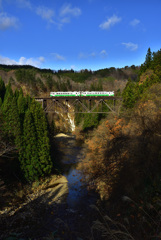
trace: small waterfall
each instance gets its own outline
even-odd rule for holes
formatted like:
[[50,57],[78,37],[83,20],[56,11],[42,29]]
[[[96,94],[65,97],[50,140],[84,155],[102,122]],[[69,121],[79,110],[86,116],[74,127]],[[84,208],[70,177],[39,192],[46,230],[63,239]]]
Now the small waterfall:
[[[72,132],[75,131],[75,127],[74,116],[74,110],[72,114],[71,113],[67,113],[67,114],[71,128]],[[70,109],[71,107],[69,103],[68,102],[67,105]]]
[[[54,111],[59,115],[66,121],[69,121],[67,122],[71,125],[70,126],[72,132],[75,131],[75,127],[74,116],[74,111],[73,109],[73,113],[67,113],[67,115],[62,113],[59,111]],[[67,103],[65,104],[69,107],[67,108],[70,108],[71,111],[71,107],[69,103]],[[65,127],[65,124],[64,125]]]

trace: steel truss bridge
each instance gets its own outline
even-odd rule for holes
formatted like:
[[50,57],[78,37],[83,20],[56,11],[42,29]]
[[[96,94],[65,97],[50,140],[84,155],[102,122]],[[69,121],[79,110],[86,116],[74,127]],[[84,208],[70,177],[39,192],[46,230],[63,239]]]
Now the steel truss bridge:
[[82,97],[47,97],[37,98],[36,96],[35,100],[40,102],[45,112],[53,112],[57,113],[60,109],[64,113],[108,113],[110,109],[113,113],[117,113],[115,111],[116,101],[120,100],[121,102],[122,98],[121,97],[105,96],[99,96],[95,97],[93,96],[89,97],[83,96],[85,97],[80,96]]

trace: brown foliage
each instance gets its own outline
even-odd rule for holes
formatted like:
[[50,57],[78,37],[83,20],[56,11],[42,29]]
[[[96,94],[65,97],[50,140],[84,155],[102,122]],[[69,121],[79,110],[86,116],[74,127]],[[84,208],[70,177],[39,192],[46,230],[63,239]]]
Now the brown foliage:
[[161,98],[157,94],[154,98],[155,93],[160,85],[156,85],[151,88],[147,94],[138,104],[131,115],[130,119],[116,117],[105,121],[98,127],[91,138],[87,140],[88,150],[86,158],[82,163],[80,167],[83,171],[87,179],[90,183],[90,186],[96,188],[102,198],[108,199],[110,197],[114,197],[123,195],[127,195],[135,199],[145,187],[147,179],[155,179],[155,176],[161,175],[160,151],[161,137]]

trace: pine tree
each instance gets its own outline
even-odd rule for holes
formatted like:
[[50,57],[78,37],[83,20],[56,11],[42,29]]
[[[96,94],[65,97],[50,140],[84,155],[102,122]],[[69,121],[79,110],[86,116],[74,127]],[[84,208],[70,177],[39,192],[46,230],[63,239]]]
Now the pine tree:
[[130,78],[126,86],[123,91],[122,95],[123,99],[123,103],[125,107],[129,108],[133,108],[136,102],[139,97],[140,93],[139,89],[139,85],[132,82]]
[[152,53],[150,48],[149,47],[146,55],[144,66],[147,68],[145,69],[147,69],[151,68],[152,60]]
[[27,181],[32,181],[37,179],[40,175],[40,169],[39,162],[37,145],[36,130],[34,125],[34,121],[31,113],[29,109],[26,112],[24,122],[24,128],[21,148],[19,156],[19,159],[21,163],[21,168],[24,173],[24,176]]
[[14,96],[17,102],[19,95],[20,94],[18,89],[16,89],[14,93]]
[[48,133],[47,121],[41,105],[33,100],[30,107],[30,111],[31,111],[33,116],[36,132],[37,142],[38,154],[39,158],[39,162],[42,173],[42,175],[51,173],[52,167],[52,163],[50,155],[50,143]]
[[4,99],[4,101],[6,97],[7,99],[8,95],[13,96],[13,93],[10,81],[6,87],[6,89]]
[[2,98],[0,96],[0,108],[2,105]]
[[21,126],[21,130],[23,130],[23,124],[24,120],[25,112],[27,109],[27,102],[26,98],[21,94],[23,93],[19,93],[19,96],[17,100],[17,103],[19,115]]
[[2,101],[3,101],[5,94],[6,89],[5,86],[4,82],[0,76],[0,97]]
[[11,85],[9,84],[6,89],[6,93],[4,99],[4,101],[2,105],[2,112],[4,120],[4,128],[6,133],[8,134],[9,138],[13,139],[13,141],[15,141],[16,146],[19,148],[21,140],[21,133],[20,122],[17,105],[15,97],[13,95],[12,88],[11,90]]

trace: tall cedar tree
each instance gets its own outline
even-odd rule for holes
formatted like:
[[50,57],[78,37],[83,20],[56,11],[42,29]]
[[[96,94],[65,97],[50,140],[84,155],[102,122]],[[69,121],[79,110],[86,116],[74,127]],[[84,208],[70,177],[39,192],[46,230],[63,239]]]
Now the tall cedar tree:
[[146,70],[147,69],[151,68],[152,60],[152,53],[150,48],[148,48],[148,49],[145,60],[144,65],[146,66]]
[[36,131],[34,124],[34,121],[31,113],[29,109],[26,112],[24,122],[24,124],[23,139],[19,156],[21,164],[21,168],[24,173],[24,176],[27,181],[33,181],[37,179],[40,175],[41,174],[40,169],[38,154],[37,142]]
[[122,95],[123,99],[123,103],[125,107],[129,108],[133,108],[136,102],[139,97],[139,93],[140,94],[138,90],[138,84],[136,84],[129,79],[127,84],[123,91]]
[[5,86],[4,82],[0,76],[0,97],[2,101],[3,101],[5,94],[6,89]]
[[22,95],[24,94],[20,92],[18,97],[17,102],[18,110],[20,119],[21,127],[22,132],[23,130],[23,124],[24,120],[25,112],[27,109],[27,99]]
[[33,116],[35,128],[36,129],[37,145],[38,151],[39,163],[42,173],[41,175],[48,174],[51,172],[52,168],[52,163],[50,155],[50,143],[48,133],[47,121],[41,105],[33,100],[30,106],[30,110]]
[[6,88],[6,92],[2,106],[2,112],[4,120],[4,129],[5,131],[8,135],[11,140],[12,138],[18,148],[20,147],[21,141],[21,135],[20,122],[17,105],[16,100],[13,94],[10,83],[9,83],[7,87]]

